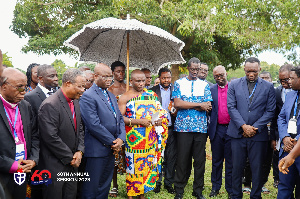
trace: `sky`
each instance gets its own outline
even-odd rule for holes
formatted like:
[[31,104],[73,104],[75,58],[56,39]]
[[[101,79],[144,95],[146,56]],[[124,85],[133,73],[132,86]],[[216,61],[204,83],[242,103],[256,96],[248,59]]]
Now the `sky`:
[[[0,33],[0,49],[10,57],[13,65],[15,68],[19,68],[26,71],[27,67],[32,63],[45,64],[49,64],[53,63],[56,59],[60,59],[65,62],[66,66],[74,66],[76,62],[80,62],[74,58],[64,54],[64,55],[55,56],[53,55],[44,55],[40,56],[31,52],[26,54],[21,51],[22,46],[27,45],[28,38],[20,38],[14,33],[9,28],[12,23],[13,15],[14,8],[17,0],[0,0],[0,28],[1,26]],[[275,64],[282,65],[286,62],[288,62],[284,55],[282,54],[271,51],[264,51],[257,56],[261,61],[265,61],[270,64]]]

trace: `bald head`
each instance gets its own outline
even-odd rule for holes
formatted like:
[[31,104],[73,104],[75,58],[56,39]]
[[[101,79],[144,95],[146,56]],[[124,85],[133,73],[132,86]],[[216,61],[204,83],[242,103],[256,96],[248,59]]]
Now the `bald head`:
[[3,70],[2,77],[1,90],[1,94],[4,98],[7,101],[15,104],[19,102],[24,99],[25,92],[25,88],[27,84],[27,79],[26,75],[19,71],[19,70],[11,68],[7,68]]
[[213,70],[213,75],[216,82],[219,86],[225,86],[227,83],[227,73],[225,67],[221,65],[216,66]]
[[139,75],[144,75],[145,76],[144,72],[138,69],[135,69],[135,70],[131,72],[131,79],[134,78]]
[[106,89],[110,87],[113,77],[111,68],[105,64],[101,63],[99,63],[95,66],[94,73],[95,73],[94,76],[95,82],[97,85],[98,86],[103,89]]

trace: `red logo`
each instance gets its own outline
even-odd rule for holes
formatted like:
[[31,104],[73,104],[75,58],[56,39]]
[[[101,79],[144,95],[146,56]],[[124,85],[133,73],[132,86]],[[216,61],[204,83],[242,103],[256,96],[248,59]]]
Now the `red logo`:
[[[47,170],[43,170],[39,172],[39,170],[37,170],[32,174],[31,179],[33,185],[41,184],[45,184],[47,185],[52,183],[51,177],[51,173]],[[36,182],[35,179],[37,176],[38,180]]]

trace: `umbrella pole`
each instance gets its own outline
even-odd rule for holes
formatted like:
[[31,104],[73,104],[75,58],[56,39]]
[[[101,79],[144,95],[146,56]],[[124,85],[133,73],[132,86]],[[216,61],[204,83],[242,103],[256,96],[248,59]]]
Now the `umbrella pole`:
[[126,91],[130,90],[129,89],[129,31],[127,31],[127,69],[126,80],[127,78]]

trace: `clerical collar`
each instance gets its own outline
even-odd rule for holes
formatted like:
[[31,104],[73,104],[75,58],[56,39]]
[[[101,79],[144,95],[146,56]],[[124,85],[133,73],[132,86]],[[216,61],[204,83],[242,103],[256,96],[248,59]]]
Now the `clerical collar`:
[[217,84],[218,86],[219,87],[223,89],[228,85],[228,81],[225,86],[221,86]]
[[249,81],[246,77],[247,82],[250,83],[255,83],[259,80],[257,79],[254,81]]
[[12,107],[10,108],[15,108],[18,104],[19,103],[13,104],[15,103],[11,103],[6,100],[5,99],[0,93],[0,96],[2,99],[3,100],[8,104]]

